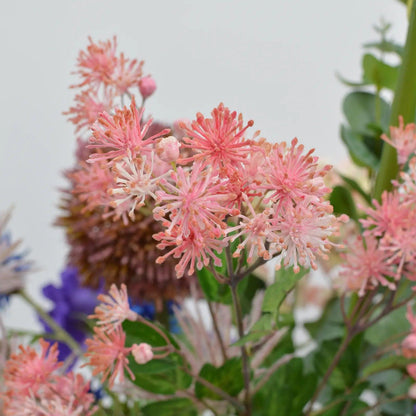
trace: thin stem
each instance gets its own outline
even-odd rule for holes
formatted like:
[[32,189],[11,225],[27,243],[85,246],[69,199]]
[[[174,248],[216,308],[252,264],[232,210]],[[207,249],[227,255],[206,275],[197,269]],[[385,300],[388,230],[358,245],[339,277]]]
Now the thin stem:
[[21,290],[22,291],[17,292],[41,317],[54,332],[57,338],[62,341],[66,343],[73,353],[80,356],[83,352],[77,341],[65,330],[47,313],[43,309],[37,302],[28,295],[25,291]]
[[[413,2],[409,18],[409,24],[402,65],[400,69],[396,88],[392,105],[390,120],[390,125],[397,125],[399,115],[403,116],[404,122],[407,123],[414,121],[416,105],[416,78],[414,74],[416,73],[416,2]],[[392,187],[391,180],[395,178],[398,171],[397,154],[396,149],[384,142],[380,166],[376,181],[374,192],[374,197],[379,201],[384,190],[390,190]]]
[[255,386],[252,391],[253,395],[263,387],[274,373],[282,366],[291,360],[294,356],[294,354],[286,354],[278,360],[270,367],[267,370],[261,379]]
[[167,335],[166,335],[164,331],[163,331],[157,326],[151,322],[147,320],[140,315],[137,315],[137,320],[153,329],[154,330],[164,339],[168,346],[169,345],[173,345]]
[[235,275],[235,280],[237,283],[250,274],[260,266],[266,263],[267,261],[260,257],[260,258],[257,259],[251,266]]
[[219,343],[224,362],[228,359],[226,351],[222,337],[218,324],[216,315],[211,302],[208,299],[207,302],[210,313],[212,320],[214,331],[216,334]]
[[[246,409],[245,416],[251,416],[251,408],[250,385],[250,371],[248,355],[246,345],[243,345],[241,348],[243,371],[243,375],[245,390],[245,398],[244,400]],[[234,280],[230,285],[232,296],[233,304],[235,312],[238,331],[240,340],[244,336],[243,317],[239,300],[236,288],[237,284]]]
[[186,366],[182,366],[181,369],[188,374],[193,377],[195,381],[203,385],[219,396],[223,399],[231,404],[237,409],[240,411],[244,410],[242,403],[241,403],[235,398],[231,396],[227,393],[224,391],[198,375],[193,374]]
[[323,378],[317,388],[310,402],[307,410],[304,416],[308,416],[312,414],[313,406],[320,394],[322,390],[326,385],[329,378],[333,371],[336,367],[342,355],[346,349],[349,343],[353,336],[351,332],[348,332],[332,361],[325,374]]

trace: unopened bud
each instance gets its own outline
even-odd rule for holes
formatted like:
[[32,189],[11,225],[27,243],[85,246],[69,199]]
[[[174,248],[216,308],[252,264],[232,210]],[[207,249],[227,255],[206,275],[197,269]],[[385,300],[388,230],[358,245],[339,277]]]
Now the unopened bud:
[[145,343],[141,343],[139,344],[134,344],[132,347],[132,353],[136,362],[139,364],[144,364],[152,360],[153,358],[153,353],[152,348],[149,344]]
[[178,140],[173,136],[169,136],[161,139],[156,145],[156,153],[159,158],[165,162],[169,163],[177,160],[179,156],[179,152],[180,144]]
[[143,99],[145,99],[152,95],[156,89],[156,84],[154,80],[151,76],[146,76],[139,80],[139,89],[141,96],[142,94]]

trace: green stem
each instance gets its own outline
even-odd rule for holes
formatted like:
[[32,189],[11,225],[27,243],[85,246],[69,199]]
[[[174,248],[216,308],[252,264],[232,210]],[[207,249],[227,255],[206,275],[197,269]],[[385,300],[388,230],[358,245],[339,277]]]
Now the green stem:
[[[409,24],[403,59],[393,100],[390,119],[390,125],[397,125],[399,116],[403,117],[405,123],[414,122],[416,106],[416,11],[416,2],[413,2],[409,19]],[[390,190],[392,187],[391,180],[397,176],[398,171],[397,154],[396,149],[384,142],[380,166],[376,181],[374,192],[374,197],[379,201],[384,190]]]
[[74,354],[78,355],[82,355],[83,352],[77,341],[66,331],[47,313],[44,310],[40,305],[25,292],[23,290],[18,292],[18,293],[38,314],[47,324],[54,332],[57,338],[67,344]]

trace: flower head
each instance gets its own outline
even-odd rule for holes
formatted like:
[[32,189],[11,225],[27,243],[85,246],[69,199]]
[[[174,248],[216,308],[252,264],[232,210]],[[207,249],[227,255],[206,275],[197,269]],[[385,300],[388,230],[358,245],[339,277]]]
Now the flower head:
[[386,286],[395,290],[395,285],[389,278],[395,275],[395,271],[389,259],[389,254],[379,248],[377,239],[371,236],[367,236],[364,241],[359,235],[352,243],[348,245],[349,250],[343,257],[345,261],[341,272],[341,276],[346,279],[346,288],[351,291],[358,292],[359,296],[363,296],[367,290],[370,290],[379,285]]
[[191,149],[195,153],[190,157],[182,159],[182,163],[199,160],[205,165],[211,165],[214,170],[225,166],[236,167],[246,159],[250,151],[251,141],[245,138],[246,130],[254,124],[251,120],[244,126],[242,115],[231,111],[221,103],[211,112],[212,118],[205,118],[201,113],[197,113],[196,120],[189,124],[184,123],[180,123],[180,126],[189,137],[183,137],[184,143],[183,147]]
[[5,367],[4,374],[4,381],[7,388],[17,394],[26,395],[30,392],[36,393],[41,388],[48,387],[52,380],[52,375],[61,365],[58,361],[58,356],[57,343],[52,346],[47,342],[41,339],[40,341],[41,349],[40,353],[31,347],[19,346],[19,353],[12,354]]
[[404,121],[402,116],[399,116],[399,127],[391,126],[390,131],[391,140],[386,135],[382,134],[381,138],[392,146],[397,149],[398,164],[402,165],[406,163],[410,155],[416,151],[416,127],[414,123],[410,123],[404,126]]
[[108,294],[102,294],[98,296],[98,300],[101,302],[95,309],[95,313],[89,317],[93,319],[98,319],[97,325],[101,327],[103,331],[110,333],[118,327],[125,319],[133,321],[137,319],[137,313],[130,309],[128,298],[126,285],[122,283],[120,291],[113,283]]
[[86,341],[88,348],[87,353],[84,355],[90,359],[87,364],[93,367],[93,376],[102,373],[102,383],[108,378],[110,389],[114,384],[117,377],[122,383],[124,380],[124,370],[127,370],[131,378],[134,379],[134,375],[129,368],[129,362],[127,356],[131,353],[131,348],[125,347],[125,342],[126,336],[120,325],[108,334],[101,329],[96,327],[94,337]]
[[154,143],[156,139],[169,133],[169,129],[165,129],[149,137],[146,136],[148,130],[154,120],[150,119],[142,125],[142,118],[144,107],[139,112],[136,106],[135,101],[133,96],[130,108],[125,107],[121,110],[117,108],[113,116],[105,112],[101,114],[97,121],[92,128],[92,136],[90,140],[89,148],[101,150],[99,152],[93,153],[90,157],[88,161],[93,162],[104,160],[108,160],[110,164],[115,163],[115,159],[121,159],[125,157],[133,158],[137,155],[147,155],[152,151]]

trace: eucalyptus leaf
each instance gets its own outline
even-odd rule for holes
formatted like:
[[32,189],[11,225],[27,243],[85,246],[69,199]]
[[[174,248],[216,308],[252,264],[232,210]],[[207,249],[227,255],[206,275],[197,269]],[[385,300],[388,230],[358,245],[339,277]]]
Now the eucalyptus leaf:
[[399,67],[394,67],[387,64],[378,59],[374,56],[370,54],[365,54],[363,58],[363,66],[364,76],[363,74],[364,81],[375,85],[378,90],[385,88],[389,89],[394,91],[397,83]]

